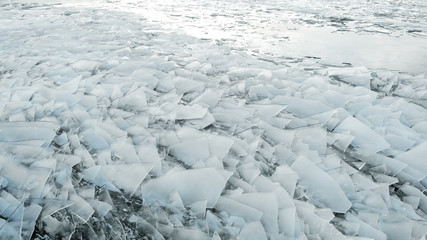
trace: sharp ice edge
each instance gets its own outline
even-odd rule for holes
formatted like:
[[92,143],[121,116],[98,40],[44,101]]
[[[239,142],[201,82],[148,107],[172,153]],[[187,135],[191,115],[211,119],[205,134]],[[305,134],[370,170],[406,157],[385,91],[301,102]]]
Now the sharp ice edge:
[[374,72],[364,67],[326,67],[313,61],[276,65],[230,49],[226,44],[198,39],[178,33],[159,30],[156,26],[140,22],[134,14],[81,7],[66,8],[31,3],[1,5],[0,95],[0,236],[12,239],[29,239],[33,236],[52,238],[140,238],[145,236],[155,239],[350,239],[422,239],[427,235],[427,168],[425,159],[427,146],[426,75],[415,76],[385,70]]

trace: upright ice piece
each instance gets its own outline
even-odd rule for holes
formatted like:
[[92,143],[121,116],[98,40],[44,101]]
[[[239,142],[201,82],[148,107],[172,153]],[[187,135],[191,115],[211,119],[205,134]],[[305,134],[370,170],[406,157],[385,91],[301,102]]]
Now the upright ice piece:
[[161,175],[162,171],[161,160],[157,151],[157,149],[154,145],[148,144],[144,145],[142,145],[137,147],[138,155],[142,162],[149,162],[153,163],[153,167],[152,172],[157,176]]
[[210,154],[214,156],[218,157],[218,159],[222,161],[223,159],[228,153],[235,141],[231,138],[223,136],[218,135],[213,137],[209,139],[209,146]]
[[260,221],[261,217],[264,216],[262,212],[254,208],[230,198],[221,196],[218,201],[216,205],[216,209],[220,211],[225,211],[230,215],[242,217],[246,222],[253,222]]
[[427,177],[427,142],[424,142],[406,152],[396,156],[396,160],[397,159],[420,171],[423,172],[426,177]]
[[79,217],[82,221],[87,222],[95,211],[90,205],[89,203],[79,196],[75,194],[72,194],[69,200],[73,202],[74,204],[69,207],[68,210],[72,213]]
[[295,191],[295,190],[298,177],[297,175],[289,166],[285,165],[280,165],[282,166],[277,167],[275,172],[274,173],[271,177],[272,181],[279,183],[288,193],[293,199]]
[[299,183],[306,188],[310,195],[315,199],[312,200],[319,202],[329,208],[334,212],[341,213],[346,213],[350,208],[352,204],[347,198],[345,194],[338,184],[333,180],[333,178],[323,171],[309,160],[304,157],[300,157],[292,164],[291,168],[298,174]]
[[260,220],[264,227],[267,232],[273,234],[279,232],[278,223],[278,207],[277,198],[275,194],[271,193],[245,193],[247,194],[235,195],[230,196],[230,198],[241,203],[257,210],[263,213],[263,214]]
[[260,222],[253,222],[245,225],[242,229],[239,236],[239,239],[244,240],[267,240],[267,236],[266,236],[264,228]]
[[386,149],[390,147],[390,145],[385,139],[370,128],[364,124],[359,120],[351,116],[349,116],[340,123],[333,131],[334,132],[343,133],[348,132],[355,137],[352,143],[353,146],[364,149],[374,152],[378,152]]
[[355,225],[359,225],[357,231],[358,236],[363,237],[371,238],[377,240],[385,240],[387,239],[387,235],[370,225],[364,222],[349,212],[346,216],[346,219],[350,224]]

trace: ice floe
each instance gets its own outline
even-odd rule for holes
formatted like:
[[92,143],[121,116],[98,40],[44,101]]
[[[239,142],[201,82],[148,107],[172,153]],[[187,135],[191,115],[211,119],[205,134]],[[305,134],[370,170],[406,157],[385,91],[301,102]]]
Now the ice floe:
[[[253,3],[250,12],[244,2],[233,2],[223,13],[204,0],[191,10],[193,15],[183,14],[182,4],[197,4],[193,1],[162,3],[123,1],[52,1],[37,3],[25,0],[12,0],[0,6],[0,164],[0,238],[13,239],[128,239],[424,239],[427,234],[427,110],[426,75],[351,65],[350,63],[331,64],[316,57],[284,57],[260,45],[260,41],[281,44],[287,39],[262,33],[262,38],[246,31],[245,25],[263,24],[271,30],[281,25],[272,18],[261,23],[253,14],[263,17],[283,14],[282,6],[265,8],[265,3]],[[323,11],[301,12],[299,3],[289,3],[290,22],[298,21],[289,30],[310,24],[339,24],[334,28],[355,31],[390,30],[387,24],[381,29],[364,25],[370,21],[318,15]],[[224,38],[194,37],[187,32],[212,18],[224,23]],[[176,7],[179,11],[169,19],[151,15],[143,10],[161,8],[166,15]],[[241,38],[254,35],[256,42]],[[169,22],[169,27],[158,25],[159,21]],[[185,16],[185,22],[170,23]],[[237,32],[228,36],[227,28]],[[218,30],[206,28],[205,33]]]

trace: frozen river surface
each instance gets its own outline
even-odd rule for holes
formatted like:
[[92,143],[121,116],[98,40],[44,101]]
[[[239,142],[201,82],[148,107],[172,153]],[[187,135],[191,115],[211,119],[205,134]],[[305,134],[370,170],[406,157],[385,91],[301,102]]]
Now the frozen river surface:
[[0,2],[0,239],[238,239],[242,240],[291,239],[425,239],[427,234],[427,77],[426,72],[427,6],[425,1],[318,1],[112,1],[6,0]]
[[104,6],[111,8],[112,4],[117,9],[134,12],[147,18],[147,21],[158,24],[164,28],[182,31],[187,34],[201,38],[215,39],[224,41],[236,48],[244,50],[256,55],[265,54],[279,58],[297,57],[302,58],[308,56],[320,58],[322,62],[335,64],[350,63],[356,66],[364,66],[372,68],[384,68],[394,70],[412,72],[425,72],[427,67],[427,7],[423,0],[407,1],[378,0],[368,1],[358,1],[354,0],[342,1],[335,0],[331,1],[314,0],[294,1],[278,0],[256,1],[195,1],[191,0],[154,2],[128,0],[126,1],[112,1]]

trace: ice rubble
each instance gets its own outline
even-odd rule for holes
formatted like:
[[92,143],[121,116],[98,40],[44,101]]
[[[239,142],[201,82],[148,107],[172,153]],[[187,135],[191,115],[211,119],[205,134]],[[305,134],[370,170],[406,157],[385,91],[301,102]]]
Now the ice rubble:
[[163,32],[128,13],[81,8],[70,11],[60,7],[36,5],[24,15],[20,14],[24,5],[6,5],[0,7],[1,19],[0,38],[2,42],[0,66],[0,236],[13,239],[40,237],[52,238],[63,237],[112,239],[120,238],[191,239],[421,239],[427,235],[427,169],[425,162],[427,137],[426,84],[417,85],[417,81],[426,82],[426,78],[391,72],[375,72],[363,67],[325,66],[313,61],[288,61],[285,65],[258,59],[218,42],[197,39],[174,32]]

